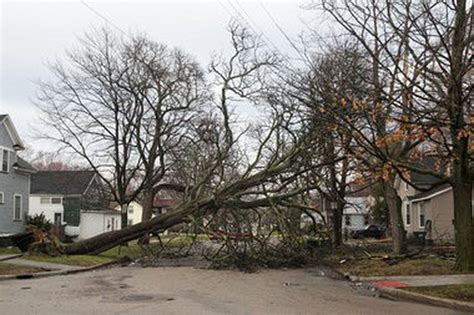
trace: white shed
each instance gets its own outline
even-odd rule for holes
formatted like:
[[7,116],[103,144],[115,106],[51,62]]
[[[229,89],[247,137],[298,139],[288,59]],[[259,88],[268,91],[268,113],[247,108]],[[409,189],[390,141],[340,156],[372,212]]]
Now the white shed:
[[99,234],[115,230],[119,230],[121,227],[121,215],[119,211],[113,210],[81,210],[80,217],[80,226],[79,239],[85,239],[90,238]]

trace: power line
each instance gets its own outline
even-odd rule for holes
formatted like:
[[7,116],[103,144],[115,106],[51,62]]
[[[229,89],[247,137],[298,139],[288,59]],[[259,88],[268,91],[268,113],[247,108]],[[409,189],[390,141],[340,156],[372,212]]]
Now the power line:
[[282,55],[282,54],[277,45],[274,44],[262,31],[258,32],[252,24],[250,24],[240,11],[228,0],[227,3],[232,9],[234,13],[230,11],[228,7],[224,5],[223,1],[218,1],[220,5],[224,8],[231,18],[236,18],[246,24],[247,27],[250,28],[253,33],[257,35],[262,35],[264,38],[264,42],[271,46]]
[[310,63],[311,66],[311,62],[306,55],[301,52],[300,50],[294,43],[289,36],[279,24],[262,2],[260,2],[260,5],[267,15],[272,21],[276,27],[287,41],[288,41],[291,46],[298,54],[302,59]]
[[[269,42],[279,53],[283,55],[280,50],[279,48],[265,33],[253,20],[246,10],[245,9],[240,3],[238,0],[235,1],[235,2],[242,12],[243,12],[250,22],[252,24],[258,29],[267,42]],[[229,0],[228,0],[229,2],[231,1]]]
[[92,7],[83,0],[80,0],[81,3],[92,12],[96,15],[98,16],[106,22],[111,25],[118,30],[124,35],[128,37],[129,37],[128,33],[123,30],[117,25],[105,16]]

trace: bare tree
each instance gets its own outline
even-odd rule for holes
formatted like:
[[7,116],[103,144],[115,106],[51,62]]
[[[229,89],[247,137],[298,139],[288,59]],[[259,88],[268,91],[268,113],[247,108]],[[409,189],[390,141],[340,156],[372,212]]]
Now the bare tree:
[[[420,2],[404,1],[366,1],[349,0],[341,2],[322,1],[322,7],[349,35],[357,40],[371,58],[373,72],[372,83],[374,87],[372,96],[363,107],[373,112],[371,120],[378,139],[375,143],[355,125],[351,128],[365,145],[366,150],[383,162],[382,173],[386,183],[393,179],[395,174],[409,182],[408,170],[435,176],[442,182],[448,182],[453,187],[457,257],[456,269],[465,271],[474,269],[472,214],[472,153],[468,144],[472,142],[471,101],[472,85],[469,75],[472,71],[472,7],[467,6],[467,1],[424,1]],[[392,203],[399,203],[392,185],[386,185],[387,199],[392,219],[396,219]],[[435,153],[440,167],[433,169],[420,163],[420,156]],[[388,77],[389,85],[383,84]]]
[[[202,112],[190,120],[191,126],[182,138],[182,146],[174,152],[177,163],[172,167],[182,166],[179,182],[162,183],[158,186],[181,191],[183,196],[181,202],[170,212],[123,229],[102,234],[95,237],[65,246],[64,252],[68,254],[96,253],[153,232],[159,232],[179,223],[188,222],[214,213],[220,209],[250,209],[288,205],[288,201],[312,188],[294,184],[305,169],[300,169],[302,157],[306,152],[308,136],[302,136],[289,129],[289,116],[276,110],[270,110],[266,120],[258,129],[260,134],[255,140],[250,151],[242,144],[249,144],[251,137],[247,136],[250,129],[238,123],[232,113],[232,107],[244,100],[262,106],[269,103],[268,79],[272,78],[278,59],[273,54],[267,53],[259,41],[244,28],[235,23],[231,23],[229,29],[232,46],[232,53],[228,58],[218,57],[212,62],[210,69],[215,78],[213,89],[217,93],[203,108]],[[137,125],[133,123],[140,115],[140,110],[129,114],[124,121],[131,129],[130,144],[136,139]],[[74,118],[68,111],[57,112],[58,121],[68,123],[57,127],[61,131],[71,124],[68,117]],[[75,149],[94,166],[97,171],[101,171],[94,162],[93,157],[102,151],[93,151],[92,157],[81,149]],[[81,140],[85,131],[73,124],[74,129],[68,130],[70,137]],[[130,150],[138,168],[132,175],[138,175],[143,163],[141,155],[135,156],[135,150]],[[65,106],[80,103],[74,98],[64,100]],[[95,118],[94,122],[101,123],[107,117],[105,113]],[[134,96],[119,90],[129,96],[123,100],[134,100]],[[125,67],[124,72],[132,71],[134,67]],[[89,148],[82,141],[76,141],[83,144],[80,148]],[[180,120],[180,124],[186,124],[187,120]],[[121,158],[118,162],[122,165],[125,161]],[[67,94],[72,91],[65,88]]]
[[87,34],[80,41],[81,47],[67,52],[65,63],[57,62],[49,67],[54,79],[49,82],[39,82],[39,91],[36,104],[42,113],[42,118],[45,128],[39,135],[60,145],[60,149],[80,157],[87,166],[96,172],[112,195],[114,200],[120,204],[122,209],[122,228],[127,225],[127,204],[135,199],[141,190],[142,183],[136,181],[144,162],[136,152],[135,137],[137,130],[136,121],[143,117],[134,101],[134,90],[126,89],[137,68],[137,62],[129,56],[127,43],[106,29],[101,29]]

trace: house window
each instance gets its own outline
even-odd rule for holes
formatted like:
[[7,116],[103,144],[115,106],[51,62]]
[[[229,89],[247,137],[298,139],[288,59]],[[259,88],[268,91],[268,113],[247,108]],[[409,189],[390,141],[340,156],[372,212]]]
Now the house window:
[[425,209],[424,202],[420,202],[418,207],[419,211],[419,225],[420,227],[424,227],[425,225]]
[[349,215],[345,215],[345,224],[346,226],[350,226],[351,224],[351,217]]
[[15,194],[14,197],[14,218],[13,216],[14,221],[21,221],[22,219],[22,195]]
[[49,204],[51,203],[51,199],[47,197],[41,197],[40,200],[40,204]]
[[406,207],[406,225],[410,225],[411,223],[411,213],[410,204],[407,204]]
[[133,219],[129,219],[128,222],[128,226],[134,225],[133,224]]
[[8,172],[9,170],[9,151],[5,149],[1,149],[0,151],[1,159],[1,165],[0,171],[9,173]]
[[134,209],[133,205],[129,205],[128,208],[128,212],[129,214],[133,214],[134,210]]
[[54,197],[52,198],[51,199],[51,203],[54,204],[62,204],[62,198],[58,197]]
[[0,192],[0,204],[4,204],[4,192]]

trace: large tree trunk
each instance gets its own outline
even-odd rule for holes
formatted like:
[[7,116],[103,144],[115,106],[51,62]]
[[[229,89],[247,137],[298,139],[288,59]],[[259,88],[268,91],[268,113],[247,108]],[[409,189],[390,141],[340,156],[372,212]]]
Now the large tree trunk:
[[331,210],[333,213],[332,219],[333,229],[332,238],[333,246],[337,247],[342,245],[342,221],[344,204],[340,202],[337,202],[337,204],[336,208]]
[[121,229],[123,229],[127,227],[128,223],[128,204],[122,204],[121,207]]
[[393,252],[398,255],[405,253],[407,249],[406,244],[406,235],[403,223],[401,207],[401,200],[392,184],[389,182],[383,182],[384,197],[389,211],[393,244]]
[[458,183],[453,187],[454,209],[454,217],[456,249],[456,270],[463,271],[474,271],[474,252],[473,231],[474,233],[472,218],[472,208],[471,204],[472,200],[472,183]]
[[142,205],[143,207],[142,218],[142,222],[150,220],[152,218],[153,210],[154,193],[152,189],[145,189],[143,192],[143,201]]
[[91,238],[67,245],[63,250],[64,254],[70,255],[91,254],[97,254],[129,241],[139,238],[153,231],[165,230],[175,225],[189,220],[191,215],[202,213],[215,209],[215,204],[213,199],[208,199],[194,205],[184,205],[169,213],[158,216],[150,220],[139,223],[122,229],[101,234]]

